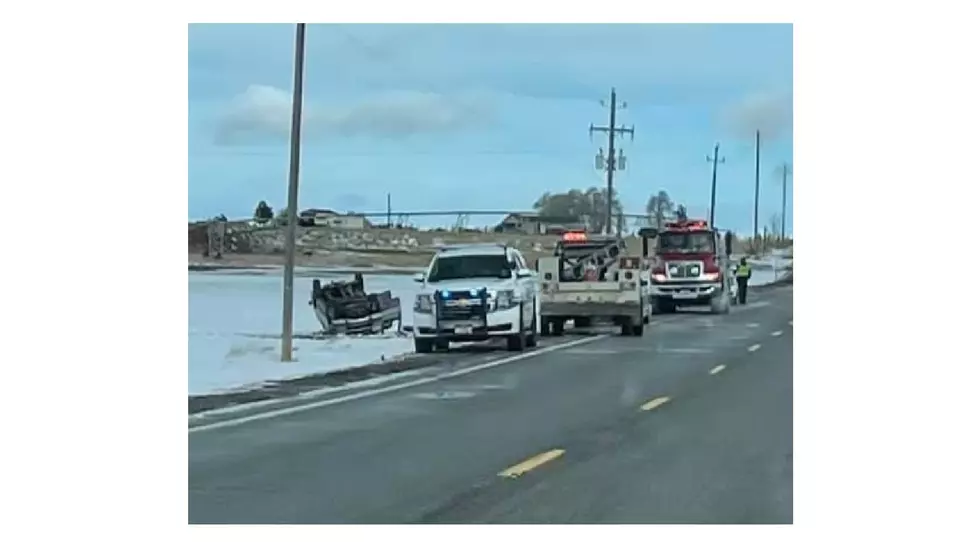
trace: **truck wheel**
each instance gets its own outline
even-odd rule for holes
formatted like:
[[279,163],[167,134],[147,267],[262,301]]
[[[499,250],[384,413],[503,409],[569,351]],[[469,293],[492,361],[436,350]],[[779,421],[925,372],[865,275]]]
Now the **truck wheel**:
[[634,326],[630,321],[625,323],[621,324],[621,336],[633,336]]
[[538,340],[538,326],[537,309],[535,304],[533,313],[531,328],[528,333],[526,340],[526,346],[532,348],[537,346]]
[[659,313],[675,313],[677,308],[676,304],[670,299],[658,298],[656,301],[656,307]]
[[433,352],[434,343],[433,339],[421,338],[414,338],[415,353],[425,354]]
[[434,342],[434,347],[436,351],[444,352],[448,351],[450,347],[450,343],[448,339],[439,339]]
[[730,304],[727,295],[722,295],[718,296],[711,299],[711,305],[710,309],[712,314],[725,314],[729,313],[730,308]]
[[551,330],[551,334],[555,336],[560,336],[564,335],[564,327],[565,319],[558,317],[556,318],[554,317],[549,319],[549,326]]
[[644,335],[645,327],[642,323],[637,325],[632,326],[632,335],[637,337],[641,337]]
[[525,344],[525,339],[522,333],[518,333],[516,334],[508,335],[506,339],[507,341],[507,351],[523,351]]

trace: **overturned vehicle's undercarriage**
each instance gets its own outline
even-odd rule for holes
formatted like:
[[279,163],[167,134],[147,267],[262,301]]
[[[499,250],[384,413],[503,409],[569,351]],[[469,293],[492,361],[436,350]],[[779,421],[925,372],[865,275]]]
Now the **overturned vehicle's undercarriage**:
[[401,310],[400,299],[392,296],[390,290],[370,294],[365,292],[362,274],[356,273],[352,281],[335,281],[324,284],[316,278],[313,283],[310,305],[314,308],[315,314],[325,333],[329,335],[343,334],[350,335],[371,335],[381,333],[397,325],[397,330],[401,332]]

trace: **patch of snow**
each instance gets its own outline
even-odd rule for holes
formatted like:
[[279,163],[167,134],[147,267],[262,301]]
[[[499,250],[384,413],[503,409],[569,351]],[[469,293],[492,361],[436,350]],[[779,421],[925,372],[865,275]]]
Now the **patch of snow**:
[[[225,274],[189,273],[188,394],[195,395],[259,387],[265,382],[298,377],[364,365],[399,356],[413,349],[412,340],[390,334],[373,337],[337,337],[317,340],[293,339],[294,362],[280,362],[280,339],[260,336],[278,336],[281,329],[282,297],[282,276],[260,274]],[[419,285],[409,276],[365,275],[365,287],[369,292],[391,290],[393,296],[401,298],[403,317],[406,323],[410,321],[415,292]],[[312,280],[297,277],[294,288],[294,334],[309,334],[322,330],[308,303]],[[332,273],[318,276],[324,281],[351,277]]]

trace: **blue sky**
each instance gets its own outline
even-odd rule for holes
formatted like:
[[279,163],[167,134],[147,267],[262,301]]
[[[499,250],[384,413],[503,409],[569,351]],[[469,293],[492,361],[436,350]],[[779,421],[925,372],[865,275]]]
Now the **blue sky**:
[[[613,86],[627,106],[617,121],[636,128],[635,140],[620,141],[628,158],[627,170],[616,174],[616,189],[628,212],[642,213],[649,195],[663,189],[695,215],[706,215],[710,194],[710,166],[705,158],[717,141],[727,162],[719,166],[717,223],[744,232],[751,231],[754,178],[753,130],[762,129],[760,228],[780,209],[781,190],[776,171],[783,162],[792,162],[792,25],[435,25],[308,25],[307,30],[304,135],[301,166],[300,206],[363,212],[384,211],[389,192],[395,211],[458,209],[527,210],[541,193],[604,185],[604,175],[594,169],[594,156],[605,139],[588,135],[589,123],[606,124],[609,112],[600,104]],[[189,27],[189,218],[202,218],[222,213],[230,217],[248,217],[261,198],[277,209],[285,205],[294,25],[194,25]],[[790,186],[787,228],[792,229],[792,190]]]

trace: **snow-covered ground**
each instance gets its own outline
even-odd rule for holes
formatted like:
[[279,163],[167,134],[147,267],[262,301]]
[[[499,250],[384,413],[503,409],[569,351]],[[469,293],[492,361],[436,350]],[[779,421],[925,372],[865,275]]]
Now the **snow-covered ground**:
[[[365,365],[413,351],[411,338],[396,337],[393,332],[379,337],[313,339],[294,339],[294,362],[280,362],[280,347],[282,274],[210,271],[189,273],[188,394],[198,395],[258,386],[265,382]],[[313,276],[325,281],[351,278],[346,274],[320,274],[298,274],[294,289],[294,333],[302,335],[322,330],[308,302]],[[393,295],[401,298],[404,325],[412,325],[411,313],[415,292],[418,288],[411,275],[366,275],[364,279],[367,291],[391,290]],[[780,262],[753,262],[753,274],[750,284],[756,286],[774,282],[784,271],[785,265]]]
[[[413,348],[411,339],[394,336],[393,332],[386,336],[357,338],[294,339],[294,362],[284,363],[280,361],[280,339],[282,304],[282,275],[211,272],[189,274],[188,394],[197,395],[258,385],[266,381],[283,379],[367,364],[408,352]],[[411,276],[365,275],[365,288],[369,291],[391,290],[393,295],[401,298],[405,324],[410,324],[412,305],[417,287]],[[294,289],[294,330],[297,335],[322,330],[308,304],[312,278],[296,277]],[[318,274],[322,281],[349,279],[350,275]]]

